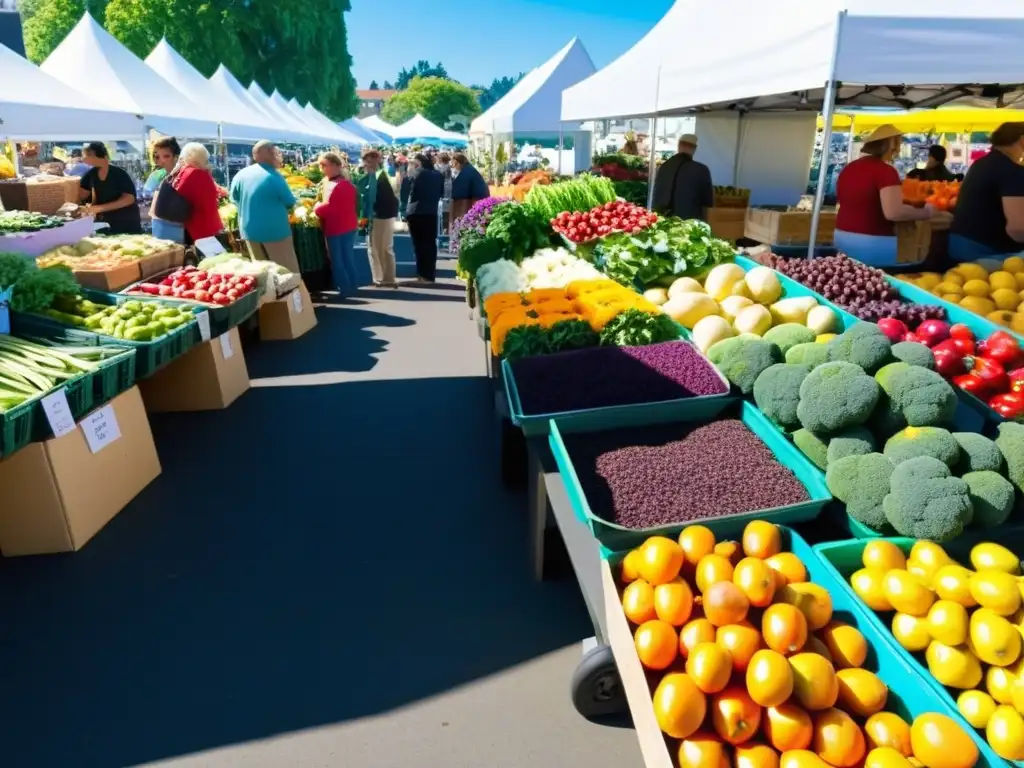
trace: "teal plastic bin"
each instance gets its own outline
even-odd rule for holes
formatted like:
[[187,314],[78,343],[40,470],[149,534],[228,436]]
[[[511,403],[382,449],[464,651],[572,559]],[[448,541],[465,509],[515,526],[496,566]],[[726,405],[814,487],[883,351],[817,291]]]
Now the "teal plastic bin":
[[[878,614],[866,606],[849,585],[849,577],[862,567],[862,552],[869,542],[864,539],[818,544],[813,550],[836,586],[834,591],[830,588],[834,601],[841,595],[848,601],[886,645],[890,654],[900,659],[926,687],[921,687],[922,693],[926,690],[935,695],[949,712],[954,713],[965,729],[974,734],[982,752],[982,764],[998,766],[1012,762],[1019,766],[1024,766],[1022,762],[1004,761],[988,745],[983,734],[976,731],[960,717],[956,705],[956,693],[942,686],[928,670],[923,661],[923,654],[913,654],[902,648],[894,638],[889,627],[892,613]],[[940,546],[954,559],[969,566],[969,551],[977,543],[994,540],[1018,553],[1024,551],[1024,526],[1002,526],[966,535]],[[916,540],[902,537],[890,537],[883,539],[895,544],[905,553],[909,553]]]
[[[757,518],[777,523],[795,523],[815,519],[831,498],[822,476],[793,444],[782,436],[761,412],[749,402],[731,398],[720,398],[701,402],[679,401],[673,405],[671,417],[664,411],[625,409],[609,413],[609,409],[600,409],[590,413],[555,418],[550,423],[549,443],[562,477],[568,497],[578,518],[590,527],[596,539],[609,551],[620,551],[632,548],[651,535],[676,536],[686,526],[699,522],[716,532],[737,527]],[[738,418],[767,445],[779,461],[793,472],[806,489],[810,498],[802,503],[779,508],[759,510],[729,516],[687,521],[649,529],[629,529],[604,520],[592,510],[581,486],[570,454],[563,440],[563,435],[675,423],[693,425],[706,424],[719,418]]]
[[[168,296],[150,296],[143,294],[128,294],[128,292],[136,289],[140,284],[158,282],[176,269],[155,275],[133,284],[115,294],[107,295],[126,296],[135,299],[145,298],[158,299],[175,304],[191,307],[197,314],[204,309],[208,312],[212,337],[217,337],[240,325],[250,318],[258,309],[261,294],[258,288],[248,293],[229,305],[214,305]],[[88,290],[83,292],[92,300],[97,300],[87,294],[100,294],[104,292]]]

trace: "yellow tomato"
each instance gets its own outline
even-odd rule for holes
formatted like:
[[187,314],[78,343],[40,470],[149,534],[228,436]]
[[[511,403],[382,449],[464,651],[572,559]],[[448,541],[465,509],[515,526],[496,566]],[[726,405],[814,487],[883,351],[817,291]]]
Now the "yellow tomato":
[[913,753],[918,760],[929,768],[973,768],[979,759],[978,749],[974,741],[957,722],[947,716],[935,713],[926,713],[916,718],[911,728],[911,737]]
[[994,570],[1016,575],[1021,574],[1020,560],[1012,551],[997,543],[981,543],[972,548],[970,555],[971,563],[977,571],[983,571]]
[[882,539],[868,542],[862,553],[862,563],[865,568],[880,568],[886,571],[894,569],[904,569],[906,565],[906,556],[900,548],[891,542]]
[[1002,616],[987,608],[979,608],[972,615],[970,621],[970,645],[981,661],[1000,667],[1004,667],[1014,663],[1021,656],[1022,642],[1021,635],[1017,628]]
[[1000,705],[993,713],[986,726],[986,739],[994,751],[1002,758],[1015,761],[1024,760],[1024,719],[1014,707],[1006,705]]
[[903,755],[895,749],[888,747],[875,748],[867,754],[862,768],[912,768],[913,764]]
[[867,670],[855,668],[840,669],[836,674],[839,684],[839,700],[841,707],[851,714],[861,717],[868,717],[883,710],[887,700],[888,688],[875,674]]
[[942,566],[933,577],[933,587],[940,600],[949,600],[960,604],[967,608],[973,607],[977,604],[970,592],[970,579],[973,573],[968,569],[956,564]]
[[860,599],[871,609],[878,612],[893,611],[893,607],[885,595],[883,587],[886,571],[880,568],[864,568],[855,572],[850,578],[851,586]]
[[1013,704],[1013,691],[1017,683],[1017,677],[1007,669],[996,666],[989,666],[985,673],[985,689],[995,702],[999,704]]
[[934,640],[926,649],[925,656],[928,669],[942,685],[962,690],[976,688],[981,681],[983,674],[979,660],[970,650],[962,646],[948,646]]
[[912,653],[925,650],[932,641],[928,628],[927,619],[903,613],[896,613],[893,617],[891,627],[894,637],[901,646]]
[[982,571],[973,575],[970,581],[970,590],[972,596],[980,606],[987,608],[1002,616],[1012,616],[1021,606],[1021,594],[1015,577],[1002,571]]
[[932,638],[950,646],[960,645],[966,641],[968,634],[969,619],[966,608],[958,603],[946,600],[939,600],[932,605],[927,615],[928,630]]
[[957,699],[957,706],[960,713],[969,724],[976,728],[984,728],[995,711],[997,704],[991,695],[978,690],[968,690],[962,692]]
[[886,573],[883,583],[883,592],[894,610],[916,616],[925,616],[935,599],[935,594],[907,571],[893,569]]

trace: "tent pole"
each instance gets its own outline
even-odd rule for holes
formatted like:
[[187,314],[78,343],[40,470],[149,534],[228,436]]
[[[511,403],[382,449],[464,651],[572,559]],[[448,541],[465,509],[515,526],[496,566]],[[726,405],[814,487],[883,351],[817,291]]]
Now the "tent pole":
[[[651,118],[649,141],[650,145],[649,154],[648,184],[647,207],[650,211],[653,207],[655,186],[656,168],[656,144],[658,113],[658,108],[660,93],[661,65],[659,65],[657,70],[654,106]],[[670,207],[673,201],[669,201]]]
[[843,10],[837,14],[836,34],[829,77],[824,94],[822,153],[818,176],[818,180],[812,212],[807,257],[813,258],[819,225],[819,219],[823,203],[828,172],[833,121],[837,97],[837,79],[838,57],[843,23],[847,12]]
[[560,120],[559,128],[558,151],[558,157],[557,172],[560,177],[562,174],[562,155],[564,147],[564,135],[562,122]]

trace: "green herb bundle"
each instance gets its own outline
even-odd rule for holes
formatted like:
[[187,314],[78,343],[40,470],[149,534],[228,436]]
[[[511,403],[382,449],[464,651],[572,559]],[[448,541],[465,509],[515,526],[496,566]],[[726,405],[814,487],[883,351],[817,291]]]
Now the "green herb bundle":
[[574,212],[588,211],[616,199],[615,187],[610,179],[588,174],[584,174],[575,178],[549,185],[535,185],[527,194],[525,200],[526,205],[535,209],[543,221],[550,221],[563,211]]

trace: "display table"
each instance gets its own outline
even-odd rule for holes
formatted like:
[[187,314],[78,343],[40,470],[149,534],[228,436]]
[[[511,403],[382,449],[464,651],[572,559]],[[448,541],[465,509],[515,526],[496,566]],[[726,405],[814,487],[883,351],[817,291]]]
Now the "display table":
[[34,232],[0,235],[0,251],[16,252],[33,257],[37,257],[62,245],[73,245],[81,240],[94,234],[94,220],[91,216],[69,221],[63,226]]

